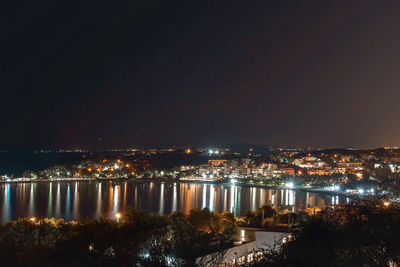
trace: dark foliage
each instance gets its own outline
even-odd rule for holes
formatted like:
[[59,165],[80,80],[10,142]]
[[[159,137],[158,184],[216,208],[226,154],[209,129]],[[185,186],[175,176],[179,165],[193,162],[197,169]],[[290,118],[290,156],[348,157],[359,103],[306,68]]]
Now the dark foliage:
[[101,219],[83,222],[72,222],[66,223],[62,220],[50,219],[44,219],[35,223],[26,219],[22,219],[4,224],[0,228],[0,266],[107,266],[111,265],[120,266],[193,266],[198,257],[221,250],[231,242],[231,236],[234,232],[234,227],[228,219],[234,216],[226,214],[221,216],[206,209],[202,210],[192,210],[188,215],[178,212],[168,216],[164,216],[128,209],[119,223],[109,219]]
[[314,216],[309,216],[299,220],[297,225],[294,229],[292,241],[288,242],[281,247],[265,251],[265,259],[254,266],[266,266],[398,266],[400,262],[400,246],[398,242],[400,238],[400,206],[392,202],[388,207],[383,205],[381,201],[374,199],[357,201],[347,205],[342,205],[327,209]]

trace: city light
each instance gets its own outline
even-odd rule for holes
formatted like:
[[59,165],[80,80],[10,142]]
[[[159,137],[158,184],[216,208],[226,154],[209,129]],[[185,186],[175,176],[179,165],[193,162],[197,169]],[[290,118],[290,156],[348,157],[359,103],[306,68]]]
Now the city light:
[[336,190],[336,191],[340,189],[340,186],[338,185],[334,185],[334,190]]
[[375,266],[400,267],[400,106],[400,54],[400,1],[287,1],[280,0],[246,4],[202,1],[181,3],[174,1],[113,1],[89,3],[33,1],[21,4],[14,0],[2,6],[3,48],[1,85],[3,89],[0,118],[0,266],[116,265],[121,266],[215,266],[222,267],[279,266]]
[[121,216],[121,214],[120,213],[116,213],[115,216],[117,220],[117,224],[118,223]]
[[374,189],[370,188],[372,189],[368,189],[367,192],[373,194],[374,193]]
[[289,182],[285,184],[286,188],[290,188],[290,189],[294,188],[294,184],[291,182]]

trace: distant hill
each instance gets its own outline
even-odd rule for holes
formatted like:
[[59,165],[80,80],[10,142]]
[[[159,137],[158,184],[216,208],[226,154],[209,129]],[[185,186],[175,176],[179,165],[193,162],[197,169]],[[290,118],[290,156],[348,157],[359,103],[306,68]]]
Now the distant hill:
[[228,144],[223,147],[230,149],[231,152],[237,153],[246,154],[250,152],[260,154],[271,154],[272,152],[269,146],[253,144],[243,143],[231,143],[233,144]]

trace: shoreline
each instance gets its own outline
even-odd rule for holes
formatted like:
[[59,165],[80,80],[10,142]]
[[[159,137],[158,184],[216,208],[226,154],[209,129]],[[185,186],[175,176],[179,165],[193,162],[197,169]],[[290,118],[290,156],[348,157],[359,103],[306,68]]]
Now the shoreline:
[[[321,193],[334,195],[351,196],[358,196],[355,194],[339,190],[337,191],[301,186],[294,188],[290,188],[283,186],[275,186],[273,185],[249,183],[237,181],[236,183],[232,183],[228,181],[216,180],[212,181],[198,180],[165,180],[150,178],[137,178],[133,177],[125,178],[101,178],[97,177],[91,178],[60,178],[48,180],[49,179],[38,179],[22,178],[23,177],[8,181],[1,180],[0,184],[6,184],[29,183],[37,183],[60,182],[81,182],[104,181],[131,181],[140,183],[147,182],[168,182],[175,183],[173,182],[186,183],[213,184],[228,185],[237,185],[242,186],[262,188],[280,190],[285,190],[304,191],[316,193]],[[26,180],[20,180],[22,179],[28,179]]]

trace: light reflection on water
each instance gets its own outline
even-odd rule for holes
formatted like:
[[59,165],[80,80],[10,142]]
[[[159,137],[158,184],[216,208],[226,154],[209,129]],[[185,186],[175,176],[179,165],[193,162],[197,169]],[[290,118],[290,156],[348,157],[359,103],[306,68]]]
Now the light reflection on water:
[[253,211],[264,204],[275,205],[279,208],[287,208],[294,211],[306,208],[321,208],[331,205],[347,202],[346,197],[328,194],[282,189],[270,189],[258,187],[230,185],[202,184],[198,183],[158,182],[139,183],[132,181],[119,182],[109,181],[74,182],[20,183],[0,184],[0,196],[1,222],[7,221],[21,217],[55,217],[70,220],[90,219],[109,216],[130,206],[140,209],[165,214],[180,210],[186,212],[194,208],[207,208],[213,211],[230,211],[237,215],[242,215],[248,210]]

